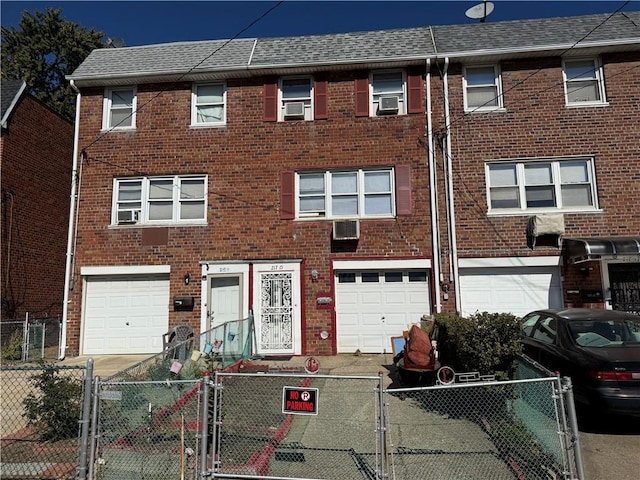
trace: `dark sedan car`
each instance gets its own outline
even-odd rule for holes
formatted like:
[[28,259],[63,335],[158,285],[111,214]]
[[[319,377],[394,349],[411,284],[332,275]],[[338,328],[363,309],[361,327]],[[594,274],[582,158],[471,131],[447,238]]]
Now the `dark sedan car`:
[[574,389],[574,396],[577,406],[585,406],[609,413],[640,416],[640,316],[617,311],[592,309],[569,309],[559,310],[552,309],[532,312],[524,316],[522,333],[523,353],[550,370],[571,378]]

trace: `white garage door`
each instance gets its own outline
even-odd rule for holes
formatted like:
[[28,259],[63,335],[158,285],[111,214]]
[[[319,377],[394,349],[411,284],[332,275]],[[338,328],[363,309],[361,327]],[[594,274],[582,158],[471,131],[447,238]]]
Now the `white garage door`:
[[406,271],[400,270],[383,270],[379,271],[342,271],[336,273],[336,303],[337,347],[338,353],[352,353],[359,349],[362,353],[376,353],[391,352],[391,336],[400,336],[410,323],[419,322],[421,317],[431,312],[427,270]]
[[169,275],[128,275],[87,277],[84,313],[84,328],[82,353],[86,355],[105,354],[135,354],[158,353],[162,351],[162,335],[168,330]]
[[463,316],[468,316],[478,312],[511,313],[518,316],[522,316],[533,310],[548,308],[561,308],[563,303],[559,268],[546,266],[533,266],[529,267],[473,268],[460,269],[460,290]]

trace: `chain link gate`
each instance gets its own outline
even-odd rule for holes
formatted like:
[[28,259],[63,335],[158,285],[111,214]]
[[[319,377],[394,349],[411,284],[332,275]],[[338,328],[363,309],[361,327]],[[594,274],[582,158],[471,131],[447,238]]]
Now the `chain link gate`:
[[215,393],[210,402],[213,421],[211,450],[212,454],[212,478],[227,478],[276,479],[280,478],[354,480],[383,478],[386,442],[382,418],[383,413],[379,407],[382,396],[382,376],[353,376],[274,374],[216,373],[214,384]]
[[202,417],[203,405],[209,383],[209,376],[196,380],[133,381],[104,382],[97,378],[94,384],[94,404],[91,429],[92,436],[88,478],[92,480],[176,480],[194,480],[199,478],[202,432],[207,426]]
[[[385,403],[389,445],[391,479],[416,480],[451,478],[462,479],[509,479],[518,478],[536,480],[571,479],[582,478],[581,465],[575,454],[580,451],[577,444],[577,424],[572,428],[568,428],[565,397],[571,388],[562,385],[558,377],[495,382],[484,382],[386,390]],[[568,399],[572,407],[572,397]]]

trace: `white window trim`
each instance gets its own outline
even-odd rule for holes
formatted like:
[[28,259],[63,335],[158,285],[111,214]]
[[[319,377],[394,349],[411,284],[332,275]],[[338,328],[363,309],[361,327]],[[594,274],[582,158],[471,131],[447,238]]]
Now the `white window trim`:
[[[177,224],[184,225],[205,225],[207,222],[208,200],[208,175],[176,175],[174,176],[163,176],[114,178],[113,184],[111,226],[120,227],[136,227],[154,225],[173,225]],[[178,186],[180,181],[187,179],[202,179],[204,182],[204,190],[203,194],[204,206],[204,219],[188,219],[182,220],[178,218],[181,201],[179,195],[179,190]],[[129,181],[141,181],[141,207],[138,221],[131,224],[119,224],[117,219],[118,209],[118,188],[121,182],[126,182]],[[168,220],[148,220],[149,214],[149,186],[152,180],[173,180],[172,206],[173,210],[172,219]]]
[[[304,171],[296,172],[295,179],[295,199],[296,219],[304,220],[331,219],[331,220],[342,219],[363,219],[396,218],[396,212],[395,169],[390,167],[388,168],[356,169],[342,170],[331,170],[315,172],[309,171]],[[364,184],[364,172],[382,171],[390,173],[390,178],[391,188],[390,192],[391,198],[391,214],[369,215],[364,214],[365,197]],[[358,193],[358,215],[340,215],[334,216],[331,211],[332,207],[331,202],[332,197],[331,182],[331,175],[341,173],[357,173]],[[311,212],[305,213],[300,213],[300,196],[299,179],[301,174],[309,174],[312,173],[324,173],[324,187],[325,209],[324,215]]]
[[[315,86],[313,77],[308,75],[300,75],[296,76],[290,76],[280,77],[278,80],[278,122],[304,121],[310,121],[314,120],[314,99],[314,88]],[[307,97],[296,99],[288,99],[288,102],[293,102],[298,101],[305,102],[308,98],[309,102],[309,107],[305,106],[305,111],[304,118],[289,119],[284,117],[284,106],[285,104],[283,96],[283,81],[290,80],[295,80],[297,79],[304,79],[309,80],[309,84],[310,88],[309,93],[309,97]]]
[[[369,75],[369,107],[370,117],[392,117],[407,114],[407,75],[405,69],[394,69],[390,70],[379,70],[371,71]],[[402,100],[399,104],[399,108],[397,113],[393,114],[386,113],[382,114],[378,114],[377,110],[377,102],[374,102],[373,81],[374,74],[381,74],[383,73],[402,73]]]
[[[574,157],[549,157],[491,161],[485,162],[485,180],[488,215],[525,215],[545,213],[582,213],[599,212],[594,158],[590,156],[578,156]],[[526,206],[526,185],[524,181],[524,164],[543,163],[551,163],[556,202],[562,202],[559,168],[560,164],[564,162],[581,161],[587,161],[589,179],[593,204],[592,206],[550,207],[531,208]],[[520,208],[491,208],[490,166],[498,164],[516,164],[517,185],[519,193]]]
[[[204,82],[202,83],[194,83],[192,87],[191,116],[191,127],[196,127],[200,128],[205,127],[217,127],[226,125],[227,111],[227,89],[226,82]],[[217,86],[222,84],[223,92],[223,117],[221,121],[213,122],[197,122],[197,102],[198,94],[197,96],[198,87],[213,86]]]
[[[579,107],[602,106],[607,106],[606,91],[604,81],[604,75],[602,63],[599,57],[571,57],[562,59],[562,65],[563,85],[565,97],[565,103],[567,107]],[[595,69],[596,77],[595,79],[597,83],[600,96],[600,100],[596,101],[592,101],[570,102],[568,97],[567,84],[571,80],[567,78],[566,71],[566,62],[576,62],[578,61],[593,61]]]
[[[125,87],[109,87],[104,89],[103,104],[102,129],[104,131],[134,130],[136,126],[137,98],[137,86],[127,86]],[[133,90],[133,96],[131,120],[131,126],[111,126],[110,124],[112,100],[113,93],[119,91],[130,91]]]
[[[475,64],[471,65],[463,66],[463,88],[464,110],[466,112],[487,112],[504,111],[503,95],[502,86],[501,70],[499,64]],[[496,87],[497,101],[497,105],[482,106],[474,107],[468,105],[468,95],[467,74],[467,69],[482,68],[486,68],[491,66],[494,70],[494,86]]]

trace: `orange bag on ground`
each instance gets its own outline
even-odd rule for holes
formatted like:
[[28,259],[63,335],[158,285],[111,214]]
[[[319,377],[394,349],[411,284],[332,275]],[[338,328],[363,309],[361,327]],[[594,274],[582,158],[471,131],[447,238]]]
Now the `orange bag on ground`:
[[427,333],[417,325],[413,325],[409,332],[409,337],[406,344],[404,355],[404,367],[418,369],[433,369],[435,366],[435,353],[432,347],[431,341]]

